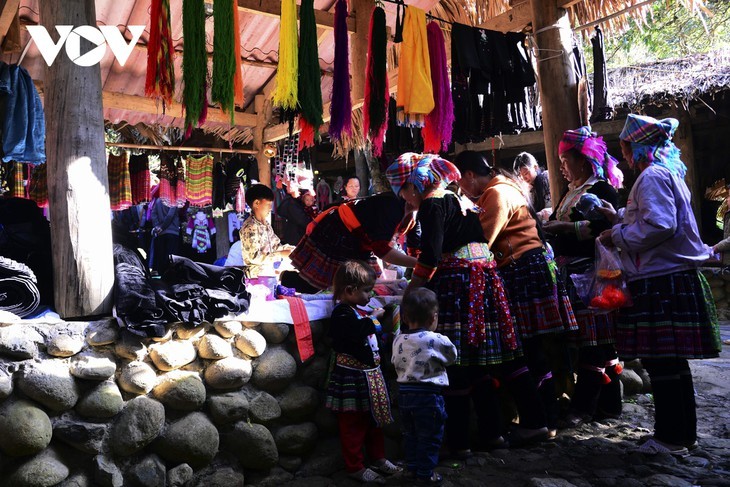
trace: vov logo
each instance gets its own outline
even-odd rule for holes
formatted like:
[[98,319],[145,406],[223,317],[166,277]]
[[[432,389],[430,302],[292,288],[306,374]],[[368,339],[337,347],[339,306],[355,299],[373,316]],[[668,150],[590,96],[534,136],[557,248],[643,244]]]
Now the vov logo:
[[[75,27],[68,25],[59,25],[55,27],[60,37],[58,42],[54,42],[46,28],[39,25],[27,25],[28,31],[48,66],[52,65],[64,45],[67,55],[72,62],[79,66],[86,67],[93,66],[101,61],[106,52],[106,45],[110,47],[115,57],[121,66],[125,64],[134,47],[144,31],[145,25],[132,25],[127,27],[132,34],[132,40],[128,43],[116,26],[103,26],[95,27],[87,25]],[[84,54],[81,54],[81,42],[82,38],[96,46]]]

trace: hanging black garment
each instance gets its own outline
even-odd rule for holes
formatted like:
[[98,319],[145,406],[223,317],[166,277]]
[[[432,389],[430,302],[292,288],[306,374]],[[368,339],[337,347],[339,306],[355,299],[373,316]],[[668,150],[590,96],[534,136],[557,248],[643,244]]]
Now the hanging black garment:
[[[581,79],[585,79],[586,91],[586,98],[588,113],[590,114],[592,107],[592,97],[590,84],[587,83],[587,69],[585,59],[582,48],[574,37],[573,54],[572,58],[573,62],[573,68],[579,87]],[[582,120],[582,123],[588,123],[588,120]],[[580,98],[579,100],[579,110],[580,108]]]
[[213,173],[212,207],[215,209],[224,209],[226,205],[226,200],[225,196],[226,190],[226,184],[225,161],[219,160],[214,164]]
[[457,23],[453,23],[451,32],[452,38],[452,62],[455,58],[462,71],[467,71],[471,69],[481,69],[479,54],[477,50],[476,37],[478,34],[478,30],[470,26]]
[[591,39],[593,55],[594,80],[593,89],[593,110],[590,121],[594,122],[610,120],[613,114],[613,107],[609,100],[609,85],[606,66],[603,34],[600,28],[596,26],[596,34]]
[[533,67],[526,55],[524,48],[524,43],[526,37],[524,33],[506,33],[507,40],[511,61],[514,71],[514,75],[520,86],[526,88],[532,86],[536,83],[536,79]]

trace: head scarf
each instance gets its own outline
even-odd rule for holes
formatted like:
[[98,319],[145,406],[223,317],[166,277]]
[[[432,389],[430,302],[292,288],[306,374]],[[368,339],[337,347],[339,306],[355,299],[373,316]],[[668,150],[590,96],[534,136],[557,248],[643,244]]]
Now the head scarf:
[[584,126],[578,129],[565,131],[559,144],[559,155],[571,149],[574,149],[581,154],[591,163],[594,176],[607,180],[613,187],[620,188],[623,181],[623,173],[617,168],[618,160],[613,157],[608,153],[606,144],[602,137],[591,131],[589,127]]
[[678,120],[671,118],[660,120],[647,116],[629,114],[624,127],[620,135],[620,139],[631,143],[634,163],[645,162],[665,167],[674,174],[683,178],[686,173],[687,169],[680,159],[680,151],[671,140],[679,124]]
[[405,183],[412,183],[422,194],[428,188],[441,185],[446,185],[451,182],[458,181],[461,177],[459,170],[450,162],[434,154],[404,153],[386,170],[386,176],[394,192],[398,195]]

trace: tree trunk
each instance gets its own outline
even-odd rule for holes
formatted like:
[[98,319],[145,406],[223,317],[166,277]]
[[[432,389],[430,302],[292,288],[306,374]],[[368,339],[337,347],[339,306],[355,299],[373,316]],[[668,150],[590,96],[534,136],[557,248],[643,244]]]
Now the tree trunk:
[[556,2],[551,0],[531,0],[531,4],[536,44],[539,49],[537,58],[538,80],[543,111],[543,132],[553,205],[557,205],[566,185],[559,169],[558,144],[564,131],[578,128],[580,124],[577,95],[577,80],[571,64],[572,36],[567,11],[556,6]]
[[690,114],[684,107],[681,106],[674,108],[672,116],[676,117],[679,121],[679,126],[672,140],[679,149],[681,153],[681,159],[687,167],[687,172],[685,176],[685,181],[691,193],[691,202],[694,215],[700,232],[702,231],[701,205],[701,199],[703,195],[699,172],[694,156],[694,148],[692,128],[692,122]]
[[[104,136],[101,77],[99,64],[89,67],[79,67],[62,51],[47,71],[45,79],[46,147],[48,159],[48,184],[54,271],[54,296],[58,313],[65,318],[110,313],[114,278],[107,169]],[[40,20],[49,32],[55,32],[55,25],[96,25],[95,0],[67,0],[63,2],[51,1],[39,2]]]
[[354,155],[356,175],[360,182],[360,190],[358,196],[359,197],[368,195],[368,191],[370,184],[368,164],[365,151],[360,149],[354,149]]

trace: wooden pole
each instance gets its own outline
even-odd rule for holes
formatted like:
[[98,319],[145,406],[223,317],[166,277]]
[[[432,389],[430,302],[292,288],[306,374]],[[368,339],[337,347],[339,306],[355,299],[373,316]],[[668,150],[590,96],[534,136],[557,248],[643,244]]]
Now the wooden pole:
[[263,140],[265,127],[267,123],[267,118],[265,108],[265,96],[260,94],[255,96],[254,105],[257,120],[257,124],[253,131],[253,147],[256,152],[260,182],[266,186],[271,187],[271,167],[269,159],[264,153],[264,145]]
[[[54,275],[54,295],[57,312],[64,318],[106,314],[111,311],[114,274],[106,157],[104,145],[104,127],[100,65],[88,67],[76,66],[66,55],[60,55],[49,68],[45,77],[48,88],[45,95],[46,137],[50,222],[52,242]],[[55,32],[55,25],[96,25],[95,0],[67,0],[63,2],[39,2],[40,20],[49,32]]]
[[691,193],[691,202],[694,215],[700,232],[702,231],[701,202],[702,195],[699,168],[694,157],[694,148],[692,128],[692,119],[690,114],[683,106],[679,106],[672,110],[672,117],[679,119],[679,126],[672,140],[681,152],[681,159],[687,167],[687,172],[685,176],[685,181]]
[[566,10],[557,7],[555,1],[531,0],[533,23],[536,44],[539,50],[537,58],[538,80],[542,105],[543,131],[547,163],[549,173],[552,201],[557,204],[566,184],[559,170],[560,164],[557,151],[560,138],[565,130],[578,128],[580,124],[577,96],[577,80],[571,64],[570,53],[572,49],[572,35]]
[[201,152],[222,153],[243,154],[256,155],[258,151],[251,149],[233,149],[225,147],[209,147],[175,146],[162,146],[146,144],[120,143],[107,142],[106,146],[111,147],[115,147],[131,149],[138,149],[155,151],[176,152]]
[[368,40],[370,19],[374,5],[374,0],[351,0],[351,10],[350,14],[355,17],[355,33],[351,35],[350,39],[351,47],[351,98],[354,103],[364,99],[365,83],[367,64]]

